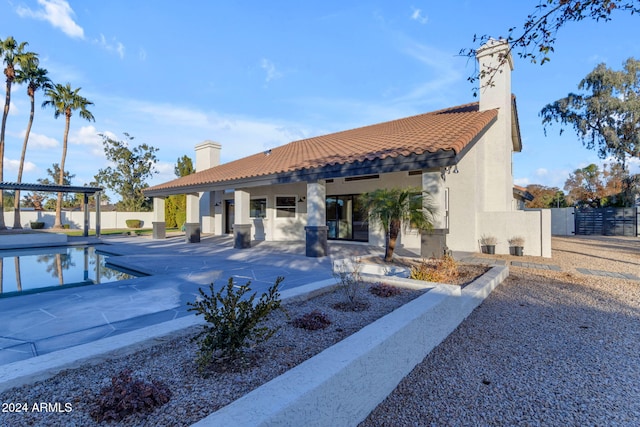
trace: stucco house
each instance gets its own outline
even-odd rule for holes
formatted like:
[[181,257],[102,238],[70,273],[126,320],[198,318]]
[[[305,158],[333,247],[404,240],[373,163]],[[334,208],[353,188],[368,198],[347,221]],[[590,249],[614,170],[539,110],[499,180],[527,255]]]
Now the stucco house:
[[434,233],[422,235],[416,230],[403,231],[397,244],[422,250],[422,256],[432,256],[434,242],[445,242],[450,250],[477,252],[482,235],[492,235],[498,238],[497,253],[509,253],[507,239],[516,235],[525,236],[525,254],[550,257],[550,215],[543,211],[521,210],[523,194],[513,185],[512,154],[522,149],[515,98],[511,92],[512,59],[506,42],[491,40],[477,52],[480,69],[497,69],[489,85],[485,76],[480,79],[479,101],[405,118],[297,141],[220,165],[220,144],[208,140],[196,146],[196,173],[149,188],[144,193],[154,198],[154,237],[164,237],[164,197],[174,194],[187,194],[187,236],[193,241],[199,240],[199,232],[217,234],[234,233],[235,248],[249,247],[252,240],[287,241],[306,241],[306,255],[324,256],[332,239],[384,246],[382,231],[369,225],[359,207],[358,194],[382,187],[419,187],[430,193],[439,206]]

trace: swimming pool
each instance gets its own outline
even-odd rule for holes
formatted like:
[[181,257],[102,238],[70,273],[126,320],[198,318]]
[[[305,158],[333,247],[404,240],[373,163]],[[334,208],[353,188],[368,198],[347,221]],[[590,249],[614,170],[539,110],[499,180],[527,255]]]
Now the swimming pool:
[[124,272],[106,265],[107,254],[102,253],[94,246],[68,246],[66,247],[54,247],[0,251],[0,297],[16,295],[76,286],[91,285],[135,278],[140,275],[130,272]]

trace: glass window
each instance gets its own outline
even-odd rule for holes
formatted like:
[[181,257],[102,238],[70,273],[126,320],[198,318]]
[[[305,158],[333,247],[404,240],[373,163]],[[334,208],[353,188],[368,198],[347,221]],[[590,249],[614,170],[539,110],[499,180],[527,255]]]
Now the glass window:
[[250,218],[266,218],[266,198],[261,198],[257,199],[250,199]]
[[276,218],[291,218],[295,217],[296,207],[296,196],[276,196]]

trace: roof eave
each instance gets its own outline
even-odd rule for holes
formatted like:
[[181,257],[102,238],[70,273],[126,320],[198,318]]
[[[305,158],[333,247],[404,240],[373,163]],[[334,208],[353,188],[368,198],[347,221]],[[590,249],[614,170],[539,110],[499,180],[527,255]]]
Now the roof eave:
[[513,146],[513,150],[516,152],[522,152],[522,143],[519,123],[516,102],[515,96],[512,96],[512,110],[511,108],[512,119],[511,134]]

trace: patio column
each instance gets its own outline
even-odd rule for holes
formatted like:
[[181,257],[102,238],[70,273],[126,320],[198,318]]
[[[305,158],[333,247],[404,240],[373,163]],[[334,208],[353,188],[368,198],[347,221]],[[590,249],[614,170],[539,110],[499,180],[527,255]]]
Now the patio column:
[[234,193],[235,213],[235,220],[233,225],[234,241],[234,248],[239,249],[243,249],[251,247],[251,232],[250,209],[250,194],[248,191],[235,189]]
[[88,237],[89,233],[90,224],[89,205],[89,196],[87,193],[83,193],[83,204],[84,218],[83,233],[83,237]]
[[101,193],[99,190],[95,195],[96,210],[95,219],[95,223],[96,237],[100,239],[101,231]]
[[186,243],[200,243],[200,203],[199,194],[186,194],[186,214],[185,233]]
[[445,184],[445,179],[440,171],[423,171],[422,176],[422,190],[430,194],[432,200],[437,210],[434,216],[433,230],[421,233],[421,257],[430,257],[441,258],[447,249],[446,242],[446,234],[448,234],[448,205],[447,194]]
[[327,234],[328,228],[326,224],[326,187],[324,179],[314,183],[307,183],[307,194],[306,198],[307,208],[307,225],[305,226],[306,248],[306,256],[311,257],[323,257],[328,255],[328,247]]
[[224,193],[221,189],[212,193],[214,201],[213,230],[214,234],[219,235],[224,235],[223,220],[223,215],[224,211],[223,202]]
[[[153,225],[152,238],[155,239],[166,239],[165,207],[165,201],[163,197],[153,197],[153,216],[152,227]],[[97,205],[99,205],[99,199],[96,200]]]

